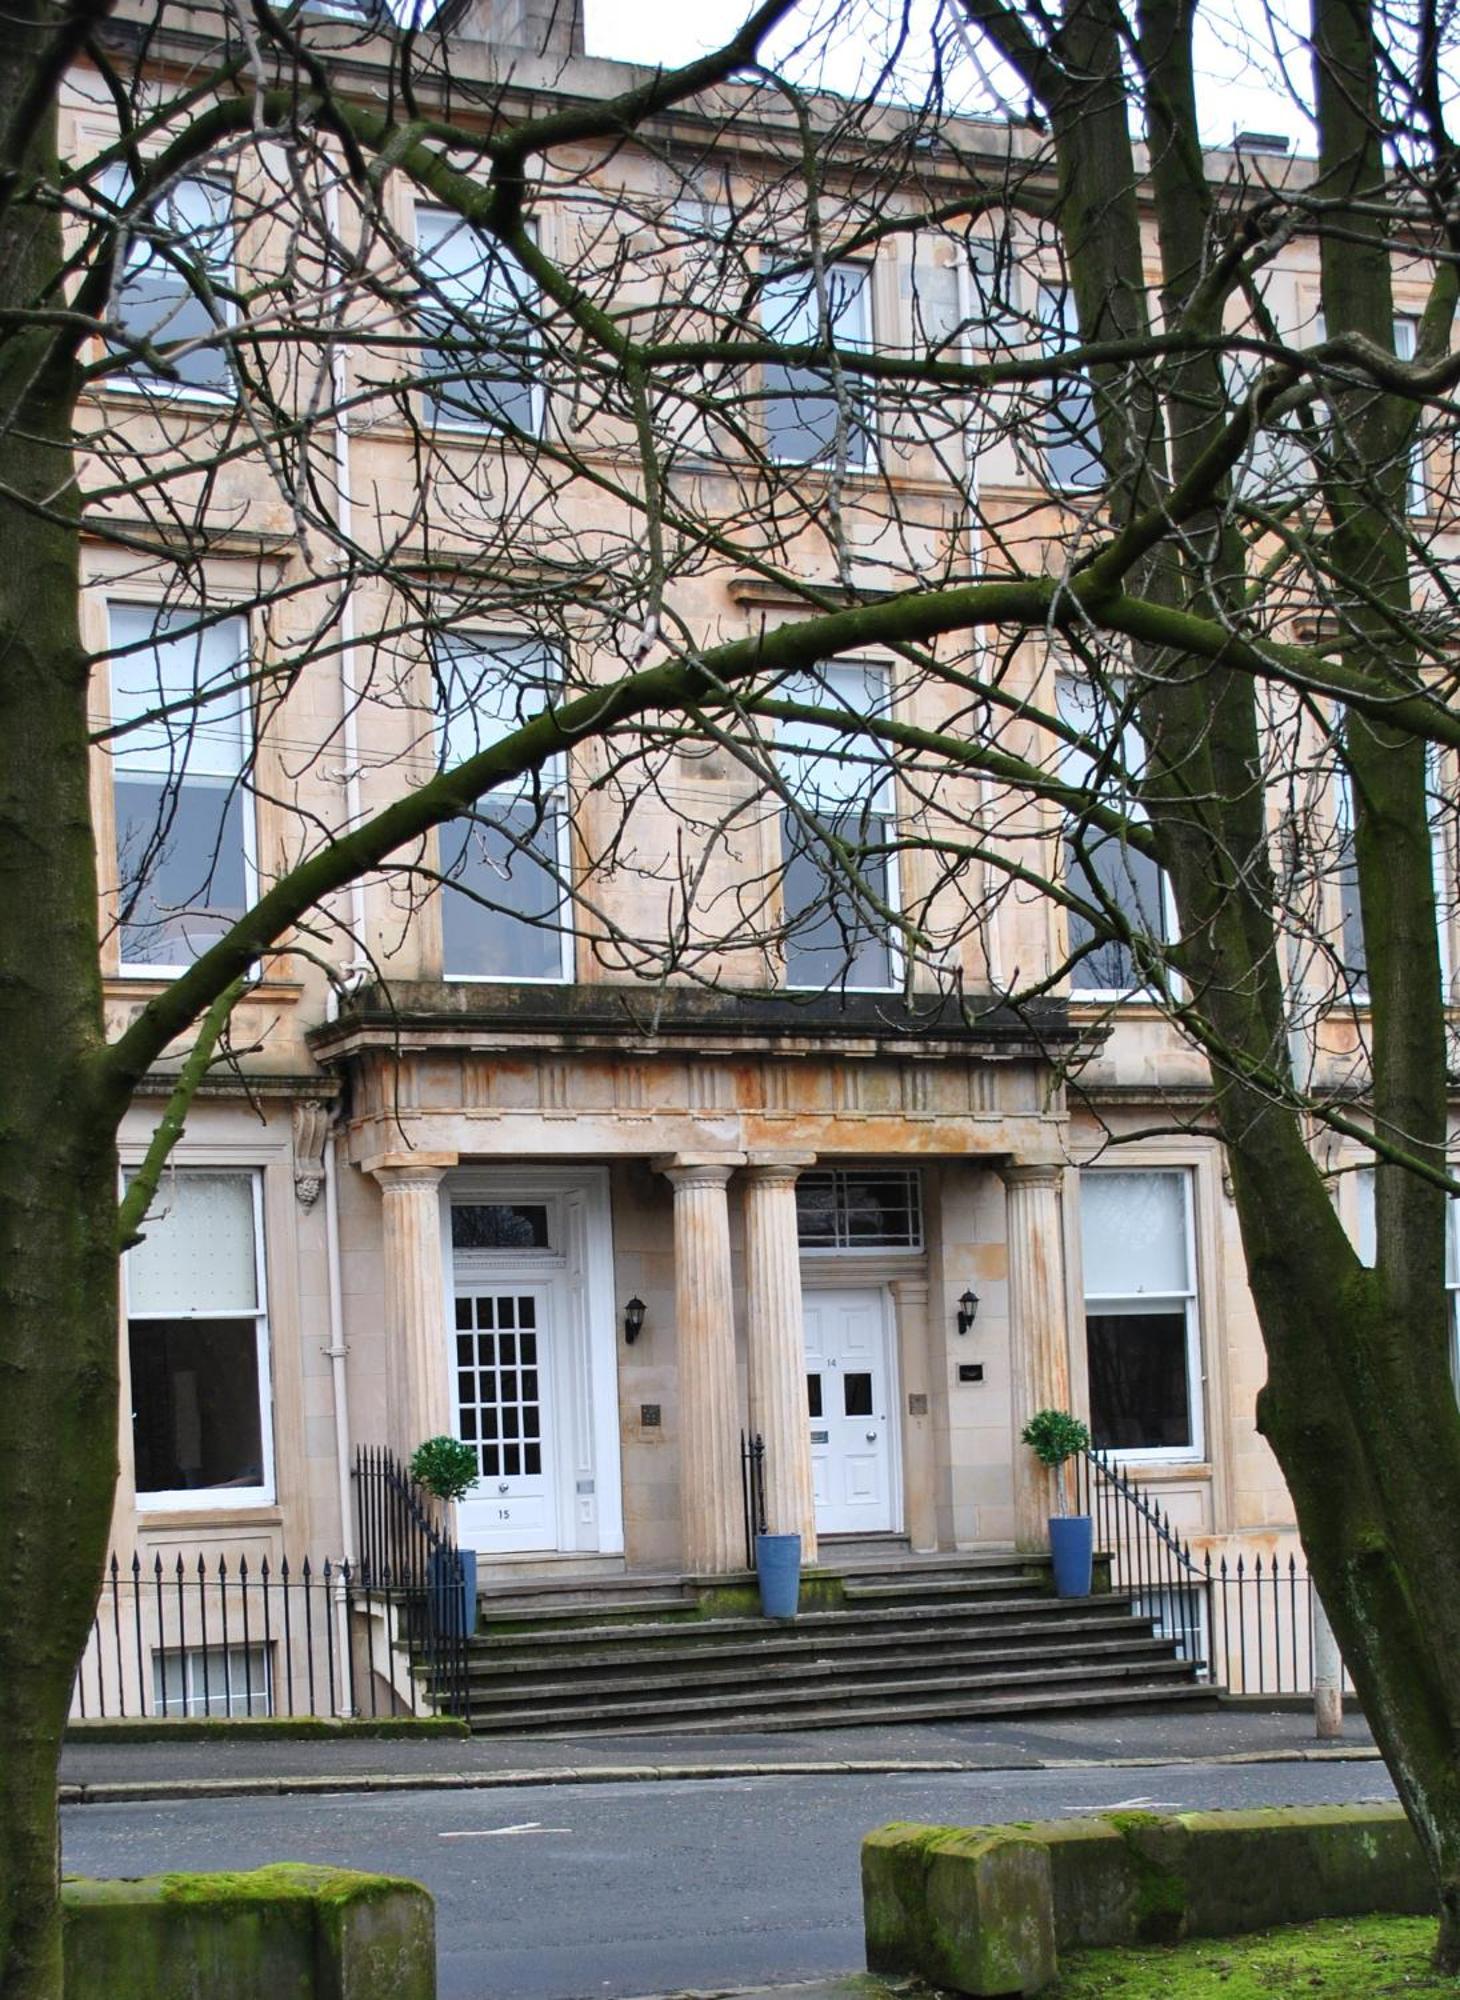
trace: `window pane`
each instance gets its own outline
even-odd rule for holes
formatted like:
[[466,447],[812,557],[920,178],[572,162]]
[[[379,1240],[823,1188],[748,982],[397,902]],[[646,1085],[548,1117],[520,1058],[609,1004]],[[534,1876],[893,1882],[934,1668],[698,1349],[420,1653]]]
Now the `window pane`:
[[[153,607],[112,602],[108,606],[108,629],[113,649],[132,648],[110,662],[111,715],[114,726],[124,730],[108,746],[119,770],[178,778],[235,778],[244,768],[249,733],[249,690],[238,685],[248,662],[245,620],[233,616],[201,631],[187,629],[196,625],[196,613],[161,613]],[[144,723],[139,718],[171,706],[173,713]]]
[[531,800],[488,802],[495,824],[455,821],[440,829],[441,870],[447,881],[442,904],[444,962],[447,973],[468,977],[561,979],[563,975],[562,892],[551,868],[559,848],[560,815],[550,807],[541,814]]
[[549,1247],[547,1208],[542,1204],[518,1204],[454,1203],[451,1209],[451,1232],[453,1247],[465,1249],[544,1249]]
[[534,324],[538,294],[532,281],[512,253],[473,231],[456,216],[421,210],[416,217],[420,272],[424,287],[419,314],[423,338],[421,357],[422,373],[442,378],[422,392],[427,411],[436,421],[534,432],[537,428],[538,356]]
[[857,663],[824,663],[811,672],[790,675],[775,685],[775,698],[844,715],[846,724],[785,721],[777,725],[776,768],[789,791],[806,811],[829,817],[851,811],[886,814],[891,811],[889,756],[874,734],[862,726],[865,720],[890,713],[890,678],[880,666]]
[[1086,1296],[1121,1297],[1183,1293],[1189,1289],[1186,1243],[1185,1176],[1178,1172],[1128,1172],[1093,1170],[1080,1174],[1084,1279]]
[[[869,347],[867,270],[856,266],[834,266],[826,273],[827,327],[823,333],[813,277],[804,273],[770,281],[762,297],[762,322],[768,338],[792,346],[823,345],[827,336],[842,351]],[[835,451],[842,414],[827,372],[772,364],[763,370],[766,423],[770,456],[785,462],[802,463],[828,457]],[[855,378],[842,377],[849,411],[844,455],[850,464],[864,465],[870,456],[869,401],[865,387]]]
[[191,963],[241,918],[247,906],[243,797],[234,783],[189,780],[171,786],[153,779],[119,778],[114,782],[122,961],[128,965],[184,966]]
[[[1062,489],[1097,487],[1104,479],[1098,456],[1099,441],[1092,388],[1083,372],[1076,372],[1048,383],[1044,392],[1049,400],[1043,418],[1043,439],[1047,476],[1052,484]],[[1064,348],[1078,344],[1080,338],[1073,294],[1064,286],[1040,285],[1039,308],[1045,355],[1058,355]]]
[[[1091,750],[1071,744],[1061,745],[1060,773],[1068,783],[1091,790],[1097,799],[1121,812],[1134,827],[1147,818],[1131,788],[1144,766],[1144,749],[1134,723],[1123,718],[1119,684],[1107,690],[1076,676],[1060,675],[1056,685],[1057,709],[1061,720],[1090,740]],[[1107,832],[1086,822],[1080,827],[1077,847],[1073,827],[1067,825],[1063,857],[1066,879],[1072,891],[1100,910],[1108,906],[1122,915],[1134,931],[1158,941],[1166,940],[1165,879],[1159,867],[1117,832]],[[1126,993],[1140,987],[1133,951],[1117,938],[1094,943],[1098,927],[1073,910],[1066,917],[1071,956],[1090,946],[1070,967],[1071,988],[1077,992]]]
[[257,1488],[264,1484],[256,1326],[254,1320],[184,1322],[133,1318],[129,1328],[136,1480],[138,1493],[234,1487]]
[[863,1248],[917,1249],[922,1247],[921,1192],[917,1171],[854,1169],[810,1170],[799,1176],[796,1189],[798,1237],[802,1249]]
[[1086,1321],[1092,1439],[1097,1448],[1122,1450],[1188,1447],[1192,1442],[1187,1366],[1187,1325],[1185,1311],[1148,1314],[1089,1314]]
[[807,1378],[808,1404],[808,1414],[813,1419],[819,1419],[823,1414],[822,1379],[820,1373],[808,1373]]
[[252,1177],[189,1169],[165,1175],[143,1226],[145,1235],[126,1257],[126,1289],[130,1316],[251,1311],[259,1305]]
[[[1083,855],[1072,839],[1066,838],[1064,865],[1066,880],[1071,891],[1100,909],[1114,908],[1135,933],[1160,940],[1164,938],[1164,878],[1156,863],[1116,836],[1085,827],[1082,836]],[[1085,951],[1070,967],[1070,985],[1075,992],[1128,993],[1141,985],[1133,949],[1115,938],[1097,938],[1096,927],[1073,909],[1066,915],[1070,956]]]
[[[558,696],[563,678],[561,661],[553,649],[532,638],[494,640],[483,638],[442,640],[435,649],[440,765],[446,769],[488,749],[538,714]],[[561,782],[555,762],[547,767],[553,783]]]
[[872,1376],[865,1372],[849,1372],[843,1376],[844,1404],[844,1414],[849,1417],[864,1417],[873,1415]]
[[[230,283],[232,258],[231,203],[226,185],[195,180],[176,183],[154,202],[147,214],[134,222],[124,250],[111,313],[125,335],[155,345],[213,339],[232,316],[224,299],[207,295],[214,285]],[[214,344],[183,355],[168,357],[167,382],[215,393],[229,391],[232,377],[226,346]],[[124,170],[116,169],[103,181],[103,192],[113,201],[126,200],[128,181]],[[132,362],[128,373],[146,373],[141,362]]]
[[[855,849],[863,844],[880,845],[886,840],[884,822],[874,817],[807,823],[787,811],[782,816],[785,981],[792,987],[816,989],[837,986],[886,990],[892,983],[891,953],[887,939],[878,932],[877,921],[827,854],[818,832],[824,829]],[[886,853],[854,854],[851,864],[874,898],[885,904],[889,899],[889,858]]]

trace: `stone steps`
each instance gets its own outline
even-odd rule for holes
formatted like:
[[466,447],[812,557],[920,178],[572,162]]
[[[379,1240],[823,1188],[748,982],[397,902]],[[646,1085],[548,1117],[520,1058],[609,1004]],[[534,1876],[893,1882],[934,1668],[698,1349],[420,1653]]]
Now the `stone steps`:
[[750,1578],[621,1577],[587,1589],[581,1579],[538,1579],[482,1592],[483,1629],[469,1642],[467,1707],[475,1731],[531,1735],[594,1735],[816,1728],[1210,1698],[1126,1595],[1062,1600],[1049,1595],[1047,1563],[1006,1555],[897,1559],[881,1552],[876,1559],[817,1566],[814,1607],[787,1624],[767,1621],[747,1608]]

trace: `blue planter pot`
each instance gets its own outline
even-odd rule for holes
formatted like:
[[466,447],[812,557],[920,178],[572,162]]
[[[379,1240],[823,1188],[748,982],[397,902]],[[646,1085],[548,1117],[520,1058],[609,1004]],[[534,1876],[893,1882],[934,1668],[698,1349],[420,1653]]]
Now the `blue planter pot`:
[[801,1537],[796,1534],[773,1535],[760,1533],[755,1540],[756,1565],[763,1616],[786,1620],[794,1619],[798,1606],[801,1557]]
[[432,1629],[445,1637],[468,1637],[475,1631],[477,1612],[477,1552],[472,1548],[453,1552],[438,1549],[430,1557],[429,1601]]
[[1055,1594],[1060,1597],[1083,1597],[1091,1594],[1093,1565],[1093,1520],[1087,1515],[1051,1517],[1048,1523],[1052,1558]]

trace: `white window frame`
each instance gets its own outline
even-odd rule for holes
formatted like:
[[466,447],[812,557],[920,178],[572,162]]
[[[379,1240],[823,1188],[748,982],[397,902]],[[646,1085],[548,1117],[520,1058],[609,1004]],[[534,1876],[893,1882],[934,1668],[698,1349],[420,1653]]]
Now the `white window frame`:
[[1196,1178],[1194,1167],[1124,1165],[1117,1167],[1084,1167],[1079,1170],[1082,1187],[1086,1177],[1111,1172],[1178,1178],[1183,1190],[1183,1239],[1187,1281],[1184,1290],[1158,1293],[1131,1292],[1106,1294],[1091,1292],[1085,1279],[1082,1302],[1082,1335],[1088,1342],[1083,1323],[1094,1312],[1142,1314],[1156,1301],[1174,1310],[1178,1302],[1185,1314],[1187,1395],[1192,1442],[1184,1446],[1100,1447],[1114,1461],[1149,1464],[1189,1464],[1203,1461],[1206,1447],[1205,1373],[1202,1338],[1196,1228]]
[[[215,388],[177,382],[152,374],[138,361],[127,361],[118,353],[118,368],[97,379],[100,392],[192,403],[215,408],[226,407],[238,399],[232,356],[220,348],[230,379],[228,386]],[[155,198],[153,205],[171,200],[188,187],[216,188],[227,202],[225,225],[228,247],[226,258],[204,258],[209,273],[226,288],[219,302],[224,327],[238,326],[237,306],[225,293],[235,285],[237,268],[237,233],[234,205],[235,188],[232,181],[222,176],[196,174],[183,176]],[[104,172],[99,190],[118,207],[124,204],[133,184],[125,166],[118,164]],[[114,280],[114,290],[120,291],[132,259],[133,232],[127,229],[122,246],[121,267]]]
[[[443,982],[455,984],[548,986],[573,982],[576,969],[576,914],[572,893],[564,890],[559,905],[559,969],[553,974],[454,972],[448,967],[445,931],[445,900],[452,886],[443,880],[438,893],[442,915],[441,960]],[[541,769],[536,788],[527,775],[487,796],[509,801],[540,796],[556,821],[556,867],[563,882],[572,880],[572,839],[571,802],[567,753],[559,752]],[[565,667],[560,655],[534,634],[474,631],[453,636],[459,650],[477,654],[525,646],[540,647],[556,661],[561,686]],[[451,717],[438,709],[434,721],[436,741],[443,760],[450,755],[449,736]],[[473,753],[487,748],[501,737],[479,727]],[[455,819],[445,822],[437,834],[457,824]],[[441,769],[454,768],[453,764],[443,761]]]
[[[203,1646],[154,1647],[151,1652],[152,1690],[150,1713],[156,1717],[235,1716],[273,1717],[274,1709],[273,1643],[251,1640],[246,1648],[241,1641],[223,1646],[221,1639],[205,1648],[209,1661],[221,1665],[226,1684],[215,1692],[210,1665],[205,1685]],[[258,1656],[259,1674],[251,1680],[243,1663],[245,1654]],[[175,1698],[171,1692],[175,1673],[182,1693]],[[233,1686],[235,1667],[240,1685]],[[195,1586],[190,1578],[187,1587],[190,1594]]]
[[[478,418],[463,410],[439,409],[431,393],[418,388],[415,392],[427,429],[473,437],[496,436],[510,441],[519,434],[542,438],[546,422],[546,395],[541,366],[541,335],[534,323],[527,321],[530,337],[524,344],[538,361],[529,388],[530,424],[517,433],[485,413]],[[501,279],[519,312],[540,307],[541,288],[509,250],[491,238],[479,237],[469,224],[453,211],[418,202],[414,211],[414,246],[418,266],[424,265],[441,242],[458,233],[478,238],[484,261],[498,259],[504,271],[510,266],[522,275],[523,289],[532,291],[532,306],[524,309],[511,288],[510,278]],[[487,288],[459,307],[462,312],[491,305],[490,281]],[[432,348],[419,306],[414,323],[422,353]],[[442,225],[437,243],[427,244],[423,227],[434,229],[438,223]]]
[[[236,789],[240,804],[245,911],[256,902],[259,890],[256,798],[248,777],[257,746],[252,693],[242,688],[220,699],[238,702],[241,714],[239,768],[230,782]],[[117,900],[116,938],[119,976],[124,979],[167,980],[189,971],[196,958],[174,963],[126,959],[125,928],[120,915],[124,889],[113,788],[112,833],[116,869],[115,892]],[[177,774],[175,752],[164,759],[144,753],[130,753],[126,735],[110,739],[108,750],[111,781],[131,776],[187,783],[186,773]],[[111,640],[114,607],[151,615],[156,639],[156,621],[168,608],[159,604],[109,593],[104,600],[109,644]],[[251,635],[247,616],[241,608],[211,629],[214,634],[236,623],[243,641],[236,656],[240,676],[251,671],[252,659]],[[107,671],[109,716],[116,721],[111,662]],[[209,704],[203,701],[192,720],[205,719]],[[182,743],[184,733],[179,722],[177,742]]]
[[[1157,996],[1140,984],[1127,987],[1079,986],[1070,974],[1070,1000],[1073,1005],[1157,1004]],[[1065,726],[1075,726],[1061,698],[1066,684],[1089,690],[1099,703],[1107,700],[1116,709],[1124,698],[1120,682],[1111,682],[1108,691],[1097,688],[1065,661],[1055,663],[1055,708]],[[1134,778],[1144,766],[1145,754],[1133,716],[1122,723],[1121,761]],[[1162,943],[1169,944],[1177,928],[1174,894],[1166,870],[1157,868],[1160,880]],[[1060,775],[1065,782],[1086,783],[1087,775],[1085,754],[1060,739]],[[1119,801],[1121,811],[1135,824],[1149,823],[1141,801],[1133,797]],[[1060,874],[1063,879],[1068,815],[1062,815],[1060,827]],[[1066,956],[1069,950],[1068,933],[1070,912],[1065,912]],[[1174,971],[1171,975],[1173,988],[1177,983]],[[1077,760],[1081,768],[1076,775],[1074,768]]]
[[168,1512],[205,1513],[273,1505],[277,1497],[273,1412],[272,1335],[267,1286],[264,1209],[264,1169],[259,1166],[216,1165],[201,1161],[166,1170],[154,1202],[165,1206],[171,1175],[194,1172],[248,1179],[251,1188],[256,1294],[256,1307],[212,1311],[133,1314],[130,1303],[126,1255],[120,1262],[125,1336],[129,1353],[132,1317],[177,1320],[254,1320],[263,1480],[258,1486],[138,1490],[133,1462],[134,1501],[139,1513]]
[[[880,993],[900,991],[905,973],[905,957],[896,931],[886,936],[887,976],[885,984],[853,983],[847,980],[801,982],[790,977],[789,936],[783,951],[783,989],[798,992],[838,991]],[[869,801],[867,815],[883,821],[890,850],[886,856],[887,876],[886,897],[890,909],[900,912],[902,905],[900,858],[896,845],[898,826],[895,769],[887,759],[885,776],[876,790],[886,806]],[[893,700],[892,668],[880,661],[848,658],[828,660],[805,676],[793,676],[775,691],[781,696],[804,680],[816,674],[844,669],[882,677],[886,707],[890,713]],[[785,849],[785,819],[791,808],[784,799],[778,799],[777,834],[779,882],[783,885],[788,859]],[[866,734],[863,739],[884,759],[887,753],[876,735]],[[808,809],[798,798],[797,806],[810,817],[821,821],[825,815]],[[778,746],[783,731],[807,726],[783,722],[777,729]],[[782,923],[785,917],[783,888],[778,890]],[[833,691],[828,686],[826,706],[832,705]],[[806,753],[792,748],[792,755],[802,756]],[[795,788],[786,785],[794,798]]]
[[[805,273],[793,280],[769,278],[760,292],[759,313],[766,339],[813,346],[820,339],[820,299],[812,273]],[[848,288],[847,300],[837,315],[834,345],[849,352],[875,352],[876,336],[874,301],[875,262],[850,259],[833,261],[824,268],[828,285],[854,271],[858,280],[855,291]],[[844,470],[855,473],[874,472],[880,463],[877,406],[871,383],[857,377],[849,392],[859,409],[859,421],[852,424]],[[778,291],[804,281],[807,291],[796,318],[810,318],[805,339],[788,339],[789,316],[775,321],[768,310]],[[836,462],[820,452],[805,456],[782,456],[770,432],[770,405],[766,405],[767,459],[775,465],[824,471]],[[828,370],[824,389],[808,392],[834,401],[836,392]],[[765,388],[769,371],[788,365],[772,362],[762,365],[761,386]],[[861,324],[849,332],[847,328],[854,305]]]

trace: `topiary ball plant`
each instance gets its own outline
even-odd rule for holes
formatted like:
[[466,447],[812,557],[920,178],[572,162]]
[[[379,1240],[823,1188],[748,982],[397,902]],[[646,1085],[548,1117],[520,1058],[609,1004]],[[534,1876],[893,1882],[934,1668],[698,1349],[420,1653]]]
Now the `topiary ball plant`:
[[416,1482],[443,1502],[460,1501],[478,1480],[479,1468],[476,1453],[468,1444],[449,1436],[441,1435],[424,1441],[416,1450],[409,1463],[409,1474]]
[[1067,1512],[1064,1468],[1066,1461],[1090,1447],[1090,1433],[1083,1422],[1066,1411],[1045,1408],[1032,1416],[1021,1433],[1021,1440],[1032,1449],[1041,1462],[1055,1473],[1058,1508],[1061,1515]]

